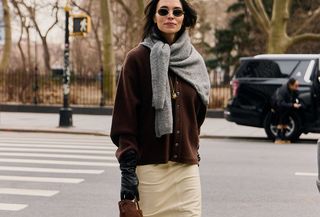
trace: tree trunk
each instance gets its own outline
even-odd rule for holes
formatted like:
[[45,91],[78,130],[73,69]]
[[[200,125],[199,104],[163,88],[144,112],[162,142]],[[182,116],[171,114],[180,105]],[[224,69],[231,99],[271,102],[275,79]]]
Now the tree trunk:
[[[30,32],[29,27],[26,27],[27,39],[27,46],[28,62],[28,66],[29,72],[31,71],[33,67],[32,68],[31,53],[31,49],[30,36]],[[36,60],[34,61],[35,63],[33,64],[36,64]]]
[[104,99],[107,101],[113,100],[114,96],[115,88],[115,56],[113,48],[113,40],[112,21],[110,4],[110,0],[100,0],[101,6],[101,13],[103,28],[103,61],[104,77],[103,75],[104,81]]
[[316,10],[315,10],[313,15],[305,21],[297,31],[291,36],[288,35],[287,30],[288,21],[290,17],[290,11],[292,4],[292,0],[273,0],[273,8],[271,21],[269,18],[264,7],[262,0],[244,0],[253,18],[256,22],[261,31],[267,35],[267,53],[271,53],[280,54],[285,53],[291,46],[308,41],[320,41],[320,34],[316,33],[306,33],[298,35],[307,26],[311,23],[316,20],[320,13],[320,7]]
[[24,69],[27,73],[28,71],[28,70],[26,66],[26,58],[21,44],[23,35],[23,23],[21,23],[21,28],[20,37],[18,43],[18,47],[20,52],[22,63],[23,71]]
[[143,18],[144,12],[145,3],[144,0],[137,0],[138,8],[138,16],[141,18]]
[[5,33],[5,43],[3,49],[3,53],[0,65],[0,73],[4,72],[7,67],[9,63],[11,51],[12,42],[11,31],[11,27],[10,10],[8,4],[8,0],[2,0],[3,10],[4,27]]
[[278,54],[285,53],[289,46],[290,41],[290,37],[287,34],[287,25],[289,17],[289,5],[288,5],[290,0],[274,0],[273,6],[273,10],[270,29],[269,32],[268,39],[267,52],[269,53],[273,53]]
[[[135,28],[136,36],[136,40],[133,42],[138,44],[141,39],[141,34],[143,30],[143,26],[144,12],[145,3],[144,0],[137,0],[137,4],[138,8],[136,16],[138,20],[137,19],[136,26],[136,30]],[[134,46],[136,46],[135,44]]]
[[49,46],[48,48],[47,38],[45,36],[41,36],[42,43],[43,47],[44,57],[45,68],[47,73],[50,73],[51,72],[50,57]]

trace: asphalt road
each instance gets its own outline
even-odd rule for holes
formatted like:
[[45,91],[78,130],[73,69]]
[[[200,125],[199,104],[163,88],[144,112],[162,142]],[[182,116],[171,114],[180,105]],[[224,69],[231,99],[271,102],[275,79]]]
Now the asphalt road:
[[[108,138],[91,136],[51,134],[44,134],[0,133],[0,217],[118,217],[117,204],[119,196],[119,186],[120,174],[113,156],[114,149]],[[276,145],[264,140],[242,139],[206,139],[201,141],[201,151],[202,159],[200,169],[201,173],[203,197],[203,217],[318,217],[320,212],[320,196],[315,185],[316,161],[316,146],[315,141],[303,141],[299,144],[281,145]],[[14,207],[17,211],[4,210]],[[83,153],[74,153],[81,150]]]

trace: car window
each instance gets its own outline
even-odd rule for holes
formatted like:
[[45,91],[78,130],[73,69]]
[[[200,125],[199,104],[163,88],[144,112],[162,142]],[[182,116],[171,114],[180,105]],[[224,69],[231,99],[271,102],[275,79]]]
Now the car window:
[[[301,60],[299,64],[295,69],[294,74],[293,72],[293,77],[297,80],[301,82],[306,82],[310,81],[311,77],[310,73],[308,76],[306,73],[310,67],[314,67],[314,63],[313,66],[310,60]],[[308,79],[307,81],[304,79]]]
[[289,75],[291,74],[298,64],[300,62],[296,60],[282,60],[280,61],[276,61],[276,62],[279,66],[282,73],[282,74]]
[[240,78],[243,77],[264,78],[284,78],[289,77],[289,76],[298,64],[298,61],[289,61],[291,60],[286,61],[278,60],[279,61],[267,60],[251,60],[243,62],[240,68],[237,73],[236,77]]

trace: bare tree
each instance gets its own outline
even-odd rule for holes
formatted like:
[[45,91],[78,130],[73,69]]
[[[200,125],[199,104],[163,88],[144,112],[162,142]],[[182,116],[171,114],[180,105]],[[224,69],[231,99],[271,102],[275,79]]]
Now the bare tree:
[[11,28],[10,9],[9,10],[8,0],[2,0],[3,10],[3,14],[5,34],[5,42],[3,50],[3,53],[0,65],[0,72],[2,72],[5,70],[9,63],[11,48],[12,43]]
[[46,71],[50,71],[51,70],[50,57],[49,44],[48,46],[47,38],[50,31],[55,27],[59,20],[58,18],[59,6],[58,1],[54,2],[56,3],[50,4],[46,3],[46,6],[40,5],[37,6],[40,7],[50,6],[53,14],[54,16],[54,20],[52,24],[48,26],[48,28],[43,32],[40,27],[36,17],[37,5],[30,5],[23,0],[13,0],[15,1],[19,4],[23,6],[24,6],[24,8],[28,13],[28,15],[32,21],[35,28],[41,40],[43,48],[44,56],[44,62]]
[[312,33],[303,33],[306,26],[315,21],[320,17],[320,7],[314,11],[312,16],[305,20],[305,22],[290,36],[287,31],[288,23],[291,15],[290,11],[292,4],[292,0],[274,0],[273,3],[272,17],[270,19],[268,16],[264,6],[262,0],[245,0],[246,5],[251,13],[253,18],[258,24],[263,33],[267,35],[268,40],[267,45],[267,53],[285,53],[288,49],[294,45],[304,42],[309,41],[320,41],[320,34]]
[[111,8],[110,0],[100,0],[101,6],[101,13],[103,28],[102,26],[103,32],[103,58],[104,80],[104,96],[106,100],[112,100],[114,96],[115,88],[115,56],[113,48],[113,30]]
[[[93,10],[93,4],[94,0],[89,0],[87,3],[86,7],[83,6],[79,4],[75,1],[73,0],[72,3],[72,5],[78,8],[82,11],[84,12],[91,17],[91,25],[94,36],[96,47],[98,54],[99,66],[102,67],[102,55],[102,44],[101,40],[99,36],[99,31],[101,28],[101,17],[99,16],[94,16],[97,11],[94,11]],[[93,12],[92,14],[92,10]],[[96,19],[93,19],[94,18]]]
[[142,26],[144,15],[145,0],[137,0],[133,1],[135,2],[133,5],[131,1],[127,1],[127,3],[124,2],[124,0],[115,0],[115,2],[119,4],[122,8],[125,13],[126,13],[127,19],[125,22],[126,26],[127,33],[131,35],[125,39],[129,41],[128,46],[130,50],[133,46],[135,46],[141,40],[140,36],[142,30],[143,24]]
[[[28,66],[27,68],[26,60],[26,56],[24,52],[24,50],[21,43],[23,38],[25,28],[26,30],[26,18],[22,13],[16,1],[12,0],[11,1],[11,2],[16,10],[16,14],[18,15],[20,22],[20,35],[18,43],[18,47],[20,52],[22,63],[22,68],[28,72],[30,69],[30,61],[28,61]],[[29,45],[30,44],[29,37],[29,32],[27,29],[28,39],[28,44]],[[30,47],[28,45],[28,50],[29,51],[28,53],[30,54]]]

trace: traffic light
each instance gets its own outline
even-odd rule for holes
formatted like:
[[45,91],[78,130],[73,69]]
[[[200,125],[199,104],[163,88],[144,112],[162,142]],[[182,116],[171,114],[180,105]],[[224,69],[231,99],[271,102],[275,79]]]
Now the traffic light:
[[71,15],[73,20],[73,24],[72,31],[71,35],[76,36],[83,36],[91,31],[91,21],[90,16],[83,14],[79,14],[75,15]]

